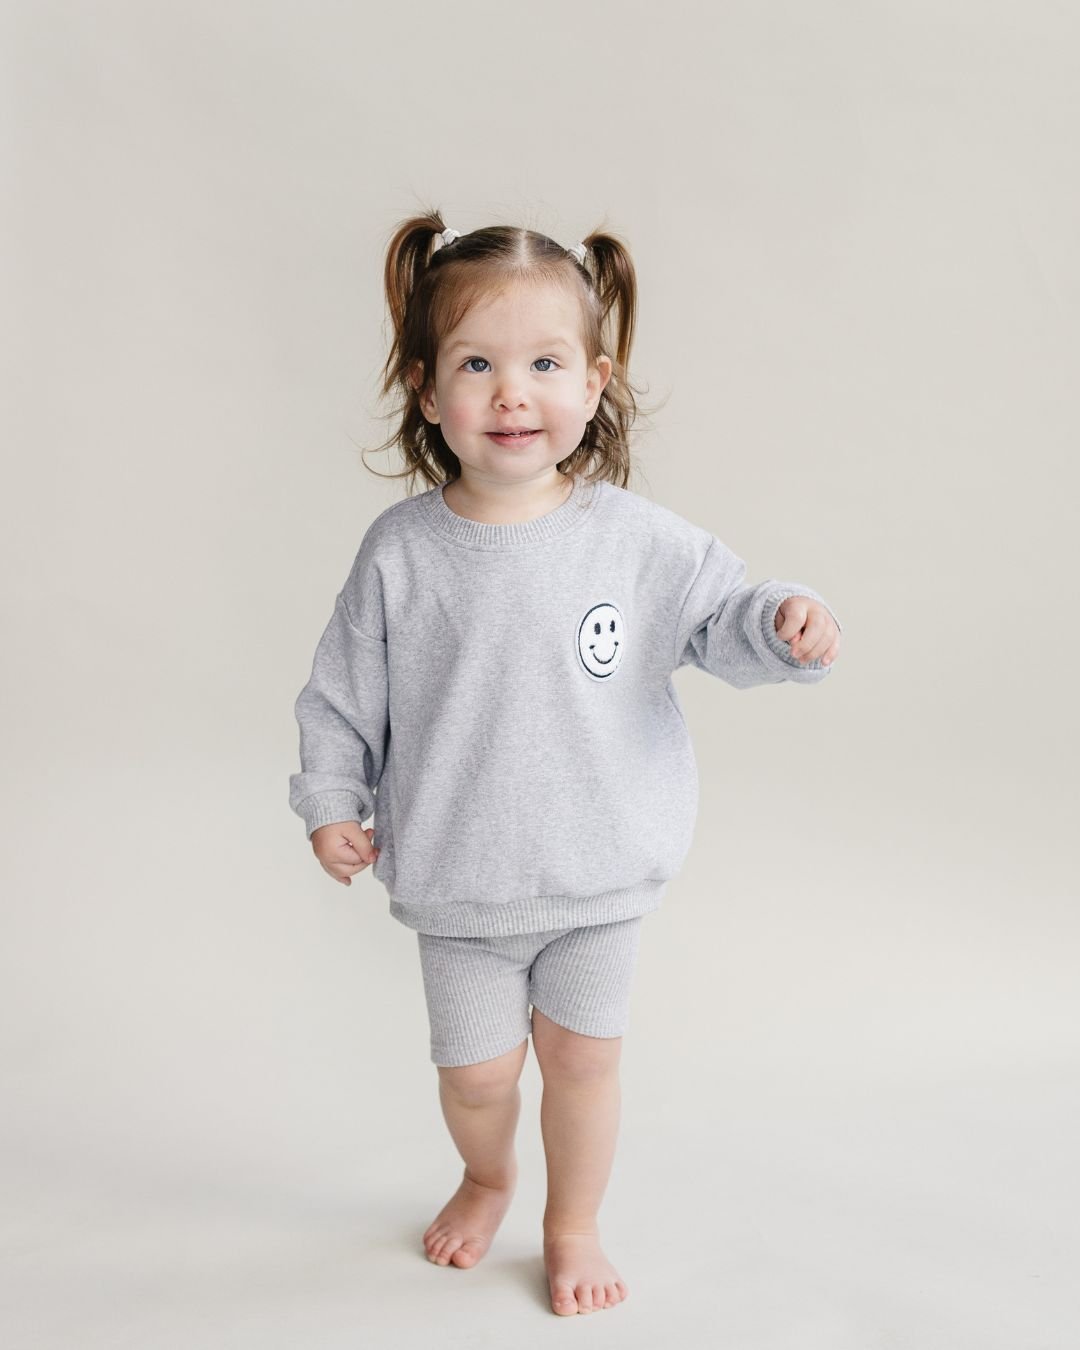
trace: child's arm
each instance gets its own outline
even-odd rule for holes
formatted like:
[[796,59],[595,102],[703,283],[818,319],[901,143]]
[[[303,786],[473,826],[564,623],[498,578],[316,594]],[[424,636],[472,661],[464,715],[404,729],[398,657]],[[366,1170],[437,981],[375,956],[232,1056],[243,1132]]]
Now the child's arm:
[[294,712],[299,725],[301,771],[290,776],[289,806],[305,820],[307,836],[323,825],[351,820],[361,823],[374,812],[375,791],[383,771],[389,733],[386,643],[355,628],[343,595],[339,593],[334,612],[315,650],[311,677],[296,699]]
[[809,586],[770,579],[756,585],[744,584],[746,564],[717,538],[713,537],[684,601],[675,629],[674,669],[690,663],[739,689],[787,680],[803,683],[820,683],[832,670],[818,659],[803,664],[791,655],[790,645],[776,634],[776,609],[788,595],[805,595],[823,605],[840,632],[840,622],[822,597]]

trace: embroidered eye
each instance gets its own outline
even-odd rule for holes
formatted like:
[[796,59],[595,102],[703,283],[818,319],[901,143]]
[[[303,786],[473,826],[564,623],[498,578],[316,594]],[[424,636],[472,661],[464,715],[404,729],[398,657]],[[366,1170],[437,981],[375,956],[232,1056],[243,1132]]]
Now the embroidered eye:
[[599,636],[601,632],[601,626],[599,622],[594,622],[594,631],[595,635]]

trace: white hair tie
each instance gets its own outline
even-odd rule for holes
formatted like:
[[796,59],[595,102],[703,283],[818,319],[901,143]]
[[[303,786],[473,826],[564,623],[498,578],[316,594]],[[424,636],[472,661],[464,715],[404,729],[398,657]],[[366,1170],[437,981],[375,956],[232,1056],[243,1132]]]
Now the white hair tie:
[[577,260],[580,265],[584,266],[587,251],[587,247],[582,241],[567,249]]
[[445,245],[451,243],[457,238],[461,237],[461,232],[448,227],[438,234],[436,234],[432,248],[432,254]]

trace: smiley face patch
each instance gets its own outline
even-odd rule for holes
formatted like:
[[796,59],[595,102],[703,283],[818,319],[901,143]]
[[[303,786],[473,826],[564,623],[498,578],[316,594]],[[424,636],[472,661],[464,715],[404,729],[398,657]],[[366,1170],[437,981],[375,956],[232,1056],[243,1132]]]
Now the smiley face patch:
[[606,602],[592,606],[586,613],[578,627],[577,640],[578,653],[585,671],[596,680],[610,677],[619,666],[625,646],[625,625],[621,611],[614,603]]

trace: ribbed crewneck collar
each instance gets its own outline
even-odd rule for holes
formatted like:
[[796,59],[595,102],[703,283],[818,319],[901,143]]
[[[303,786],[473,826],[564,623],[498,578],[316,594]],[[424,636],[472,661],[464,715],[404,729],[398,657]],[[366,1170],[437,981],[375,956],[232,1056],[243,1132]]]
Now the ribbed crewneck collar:
[[561,536],[585,521],[598,497],[602,482],[586,480],[581,474],[575,474],[570,495],[562,504],[544,515],[522,522],[495,524],[475,521],[458,515],[445,503],[442,484],[421,495],[420,500],[426,520],[443,537],[470,548],[500,550],[517,549]]

